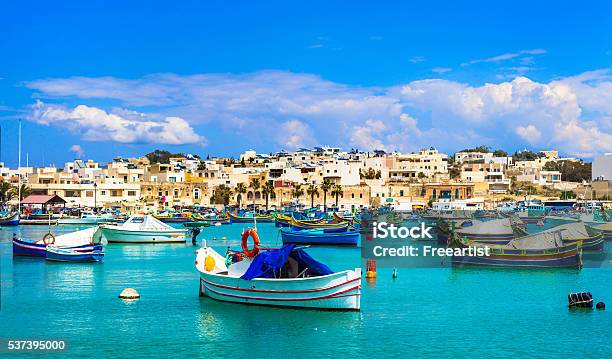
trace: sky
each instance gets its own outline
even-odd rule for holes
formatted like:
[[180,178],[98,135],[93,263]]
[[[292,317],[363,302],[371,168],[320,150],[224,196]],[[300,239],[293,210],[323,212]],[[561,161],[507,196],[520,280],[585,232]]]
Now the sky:
[[22,161],[37,166],[62,163],[77,158],[108,161],[117,156],[139,156],[156,149],[213,156],[236,155],[251,147],[262,153],[323,145],[370,150],[410,152],[433,146],[447,153],[481,145],[508,151],[557,149],[564,155],[588,159],[612,151],[612,4],[608,1],[573,2],[569,1],[317,1],[299,2],[277,1],[148,1],[144,2],[82,1],[24,1],[5,3],[0,14],[0,104],[1,160],[12,167],[17,164],[19,118],[23,129]]

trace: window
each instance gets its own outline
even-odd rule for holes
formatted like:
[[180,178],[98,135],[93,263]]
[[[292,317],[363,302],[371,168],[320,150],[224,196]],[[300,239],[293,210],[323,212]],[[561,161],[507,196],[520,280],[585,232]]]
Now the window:
[[136,191],[134,190],[128,190],[127,195],[130,196],[136,196]]
[[101,195],[106,195],[106,191],[104,190],[102,190],[101,193]]
[[176,177],[169,177],[169,182],[176,182]]
[[193,192],[193,198],[197,200],[198,199],[200,199],[200,190],[199,188],[195,188]]
[[403,197],[404,195],[404,191],[402,190],[399,191],[400,197]]
[[87,196],[85,197],[93,197],[94,195],[93,191],[86,191],[85,195]]

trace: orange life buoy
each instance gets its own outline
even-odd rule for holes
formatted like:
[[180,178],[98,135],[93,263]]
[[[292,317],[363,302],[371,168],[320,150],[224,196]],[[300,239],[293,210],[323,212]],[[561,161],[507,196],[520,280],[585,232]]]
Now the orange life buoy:
[[[249,258],[253,258],[258,255],[260,248],[260,242],[259,237],[255,229],[248,229],[243,232],[242,237],[242,249],[245,255]],[[254,244],[253,250],[248,248],[248,238],[250,237],[254,240]]]
[[[51,233],[50,232],[46,234],[45,235],[43,238],[43,243],[46,245],[54,244],[55,242],[55,236]],[[49,242],[48,238],[52,239]]]

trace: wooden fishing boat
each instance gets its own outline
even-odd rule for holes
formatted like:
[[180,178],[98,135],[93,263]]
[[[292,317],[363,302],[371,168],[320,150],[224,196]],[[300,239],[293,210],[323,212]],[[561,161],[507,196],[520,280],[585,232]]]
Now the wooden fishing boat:
[[202,215],[198,213],[194,213],[193,215],[192,213],[192,221],[205,222],[209,223],[213,225],[217,223],[224,224],[231,224],[231,221],[229,216],[225,215],[203,216]]
[[293,219],[292,216],[289,216],[281,213],[277,213],[274,217],[276,227],[290,227]]
[[49,232],[42,239],[36,240],[26,240],[15,237],[12,239],[13,249],[13,256],[46,257],[46,253],[48,246],[52,245],[57,248],[81,248],[90,246],[95,244],[97,245],[102,242],[102,234],[98,227],[94,227],[78,231],[56,236]]
[[8,213],[0,217],[0,226],[16,226],[19,224],[20,220],[20,215],[17,211],[13,213]]
[[597,228],[602,231],[604,240],[612,240],[612,222],[609,222],[598,226]]
[[519,218],[503,218],[487,221],[482,221],[474,220],[471,226],[463,227],[456,230],[458,235],[474,242],[490,244],[505,244],[516,237],[526,235],[527,233],[524,229],[524,224]]
[[155,215],[154,217],[160,221],[164,223],[180,223],[189,222],[190,220],[191,219],[187,216],[181,215]]
[[103,246],[101,244],[89,245],[64,248],[53,245],[46,246],[46,259],[50,261],[67,262],[97,262],[102,260],[104,256]]
[[349,226],[349,222],[337,222],[333,221],[329,222],[323,221],[307,221],[292,219],[291,226],[298,229],[327,229],[332,230],[345,231]]
[[237,303],[296,308],[312,308],[329,310],[360,311],[361,277],[361,269],[334,272],[324,264],[317,261],[295,245],[286,245],[279,249],[266,250],[253,256],[230,254],[229,261],[204,243],[204,247],[196,251],[195,265],[200,274],[200,295],[209,297],[216,300]]
[[252,213],[245,216],[241,216],[237,214],[229,212],[227,214],[229,217],[231,222],[234,223],[251,223],[254,221],[254,217],[258,222],[273,222],[274,220],[273,216],[254,214]]
[[323,245],[342,245],[357,246],[359,239],[361,233],[357,230],[348,229],[346,226],[345,229],[341,231],[335,228],[329,229],[322,228],[314,229],[281,228],[280,230],[283,244],[300,244]]
[[458,249],[471,247],[490,248],[490,256],[464,255],[453,255],[452,264],[456,266],[480,266],[503,267],[548,268],[578,267],[582,266],[580,243],[576,242],[564,245],[560,231],[534,234],[512,239],[507,245],[495,245],[478,243],[456,236],[453,241],[453,245]]
[[547,233],[561,231],[561,236],[564,244],[579,243],[580,248],[585,251],[602,251],[604,248],[604,240],[602,231],[596,229],[582,222],[574,222],[557,226],[538,233]]
[[110,224],[101,226],[103,236],[110,242],[115,243],[184,243],[189,235],[189,230],[185,229],[180,229],[174,228],[162,222],[150,215],[133,215],[124,223],[120,225],[116,225]]

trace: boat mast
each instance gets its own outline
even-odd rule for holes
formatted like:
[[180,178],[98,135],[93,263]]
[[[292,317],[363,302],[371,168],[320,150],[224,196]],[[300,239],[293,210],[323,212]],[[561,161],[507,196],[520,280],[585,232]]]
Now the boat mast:
[[18,148],[18,201],[18,213],[21,214],[21,163],[22,131],[22,126],[21,119],[19,119]]

